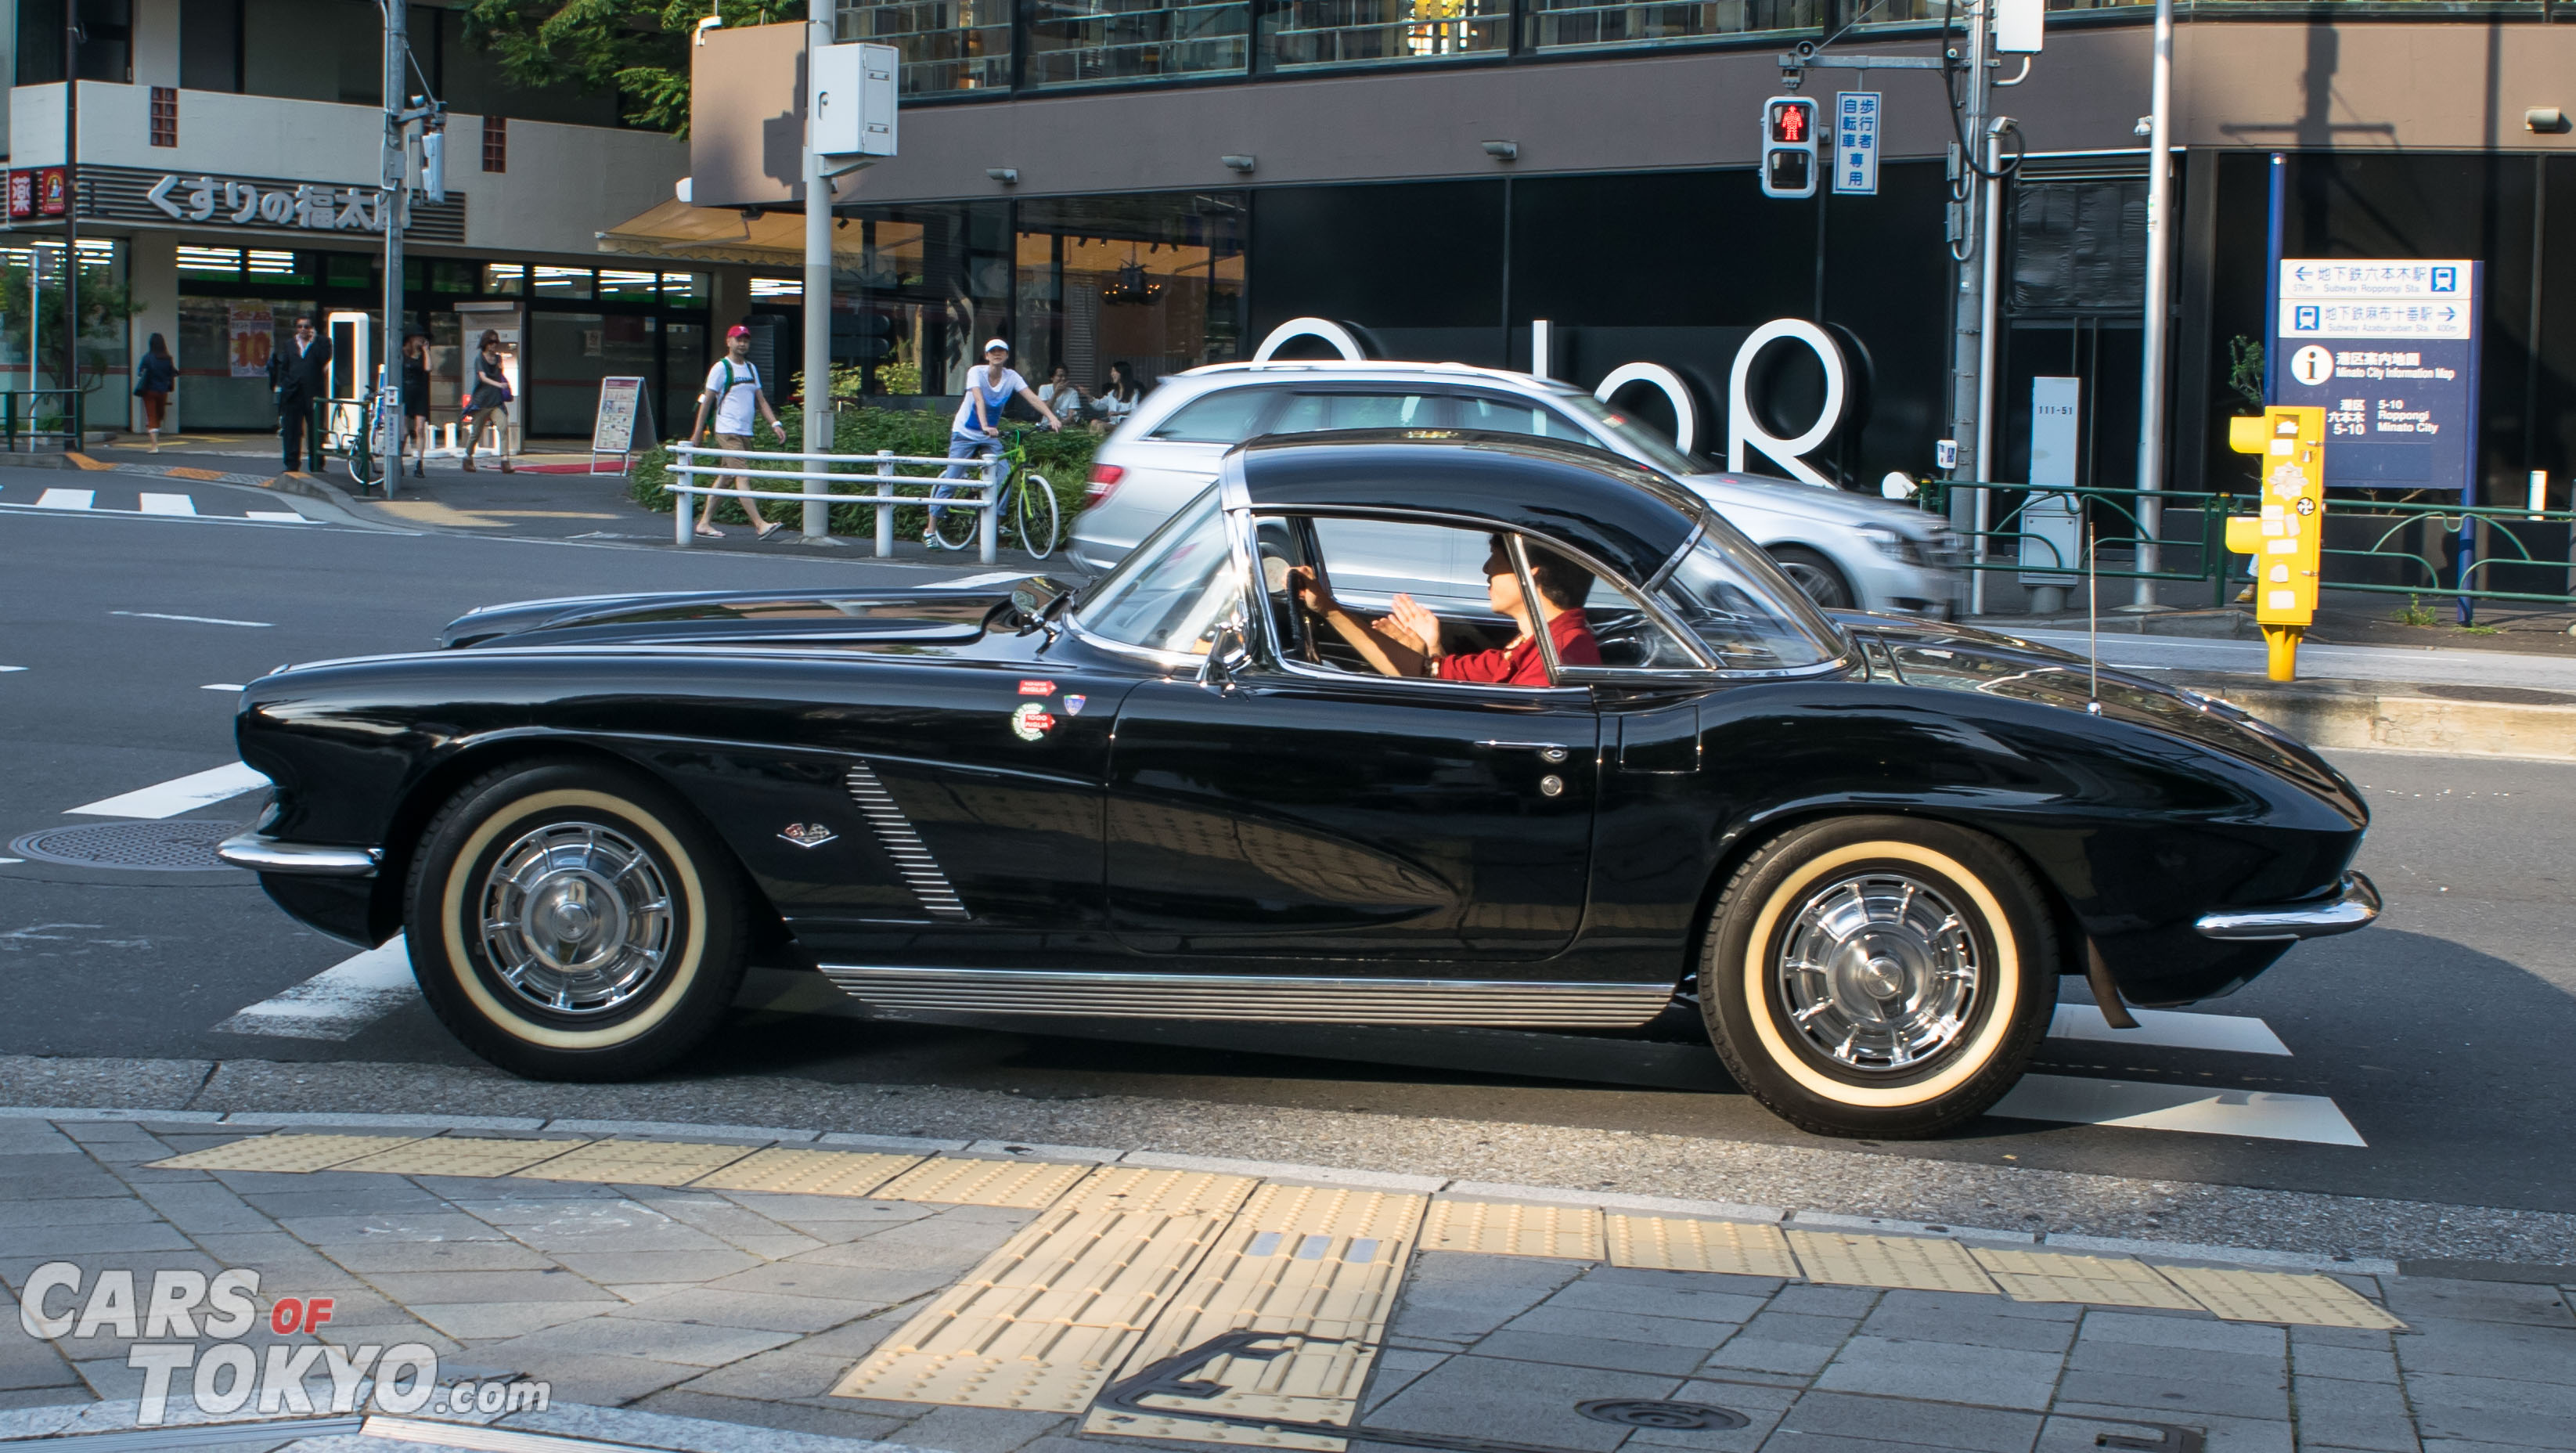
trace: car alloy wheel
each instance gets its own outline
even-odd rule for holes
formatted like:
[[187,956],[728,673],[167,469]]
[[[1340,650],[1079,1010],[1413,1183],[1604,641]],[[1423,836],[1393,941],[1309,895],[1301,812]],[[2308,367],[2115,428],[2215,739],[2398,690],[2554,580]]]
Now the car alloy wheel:
[[1776,566],[1818,606],[1827,609],[1848,609],[1856,605],[1855,596],[1842,574],[1826,556],[1808,547],[1783,545],[1769,552]]
[[738,865],[689,808],[656,785],[610,766],[553,759],[505,767],[466,783],[428,823],[412,856],[405,924],[414,973],[433,1012],[474,1052],[500,1067],[534,1078],[608,1080],[648,1074],[678,1059],[712,1031],[730,1003],[743,971],[747,933]]
[[1784,1118],[1818,1134],[1893,1136],[1934,1135],[1986,1111],[2011,1088],[2040,1044],[2054,1006],[2058,953],[2041,886],[2013,851],[1989,837],[1945,824],[1893,817],[1845,817],[1795,827],[1755,850],[1733,874],[1710,925],[1700,965],[1701,1002],[1716,1047],[1741,1086]]

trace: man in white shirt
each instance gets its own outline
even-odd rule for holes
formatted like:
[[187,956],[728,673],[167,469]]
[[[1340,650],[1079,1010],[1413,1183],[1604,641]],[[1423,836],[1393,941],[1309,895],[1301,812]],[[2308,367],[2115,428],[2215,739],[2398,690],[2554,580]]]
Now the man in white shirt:
[[[748,451],[756,413],[766,418],[781,444],[787,440],[784,428],[763,390],[756,366],[749,361],[749,328],[736,324],[727,333],[727,356],[712,367],[700,399],[691,439],[694,444],[704,442],[711,407],[715,413],[715,440],[721,449]],[[720,537],[725,533],[713,525],[713,517],[721,495],[703,495],[704,505],[695,531],[701,536]],[[757,528],[755,537],[764,539],[786,526],[765,519],[758,502],[746,499],[741,502]],[[753,488],[749,474],[714,476],[713,486],[722,488],[726,479],[736,480],[735,488]],[[729,454],[721,460],[721,468],[748,469],[746,458]]]
[[[999,453],[1002,410],[1013,397],[1023,398],[1045,418],[1049,429],[1062,429],[1062,420],[1051,405],[1031,390],[1025,378],[1010,366],[1011,348],[1003,339],[993,338],[984,346],[984,365],[968,369],[966,393],[954,419],[946,457],[956,462]],[[930,520],[923,533],[923,542],[936,545],[940,506],[933,505],[928,512]],[[966,463],[952,463],[941,475],[942,480],[965,478],[973,472]],[[954,492],[952,485],[942,484],[933,489],[933,499],[946,499]]]

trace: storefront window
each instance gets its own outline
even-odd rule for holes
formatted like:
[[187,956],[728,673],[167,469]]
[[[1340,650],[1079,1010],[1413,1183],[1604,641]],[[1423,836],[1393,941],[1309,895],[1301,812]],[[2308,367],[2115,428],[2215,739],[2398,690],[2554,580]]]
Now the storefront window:
[[1031,201],[1020,205],[1017,238],[1019,368],[1036,383],[1061,364],[1089,400],[1105,389],[1112,364],[1121,364],[1147,390],[1163,375],[1238,356],[1242,329],[1244,200],[1238,192]]
[[[602,269],[597,276],[597,297],[603,301],[651,302],[658,300],[658,274],[647,272]],[[545,294],[544,286],[540,282],[539,295]]]
[[1009,87],[1011,0],[844,0],[837,11],[837,39],[847,42],[862,41],[897,46],[902,58],[898,83],[906,98],[978,90],[1003,90]]
[[652,376],[655,363],[655,342],[649,316],[532,310],[527,319],[529,346],[523,355],[522,378],[527,400],[525,431],[534,435],[577,435],[587,432],[594,420],[600,379],[612,376]]
[[[1590,0],[1528,0],[1528,46],[1533,50],[1564,50],[1653,45],[1763,31],[1814,28],[1820,23],[1821,7],[1817,0],[1686,0],[1682,3],[1594,3]],[[1938,0],[1929,0],[1937,19]]]
[[473,263],[447,259],[430,259],[429,264],[429,291],[441,294],[470,294],[476,291],[478,281],[477,270]]
[[197,247],[182,244],[176,247],[176,269],[183,278],[238,279],[243,269],[243,253],[237,249]]
[[326,285],[335,288],[367,289],[377,285],[376,268],[378,259],[367,254],[340,252],[324,253]]
[[1247,65],[1251,6],[1239,0],[1191,4],[1168,0],[1042,0],[1032,11],[1024,82],[1033,87],[1244,71]]
[[662,273],[661,278],[661,298],[667,304],[703,304],[708,298],[708,277],[702,273]]
[[1435,60],[1506,52],[1510,44],[1510,6],[1507,0],[1288,0],[1272,42],[1272,63],[1279,71],[1352,64]]
[[803,290],[801,279],[773,277],[752,277],[749,282],[750,297],[755,301],[797,300],[802,298]]
[[[980,202],[864,210],[855,223],[860,244],[855,257],[843,252],[850,304],[834,308],[831,349],[836,363],[860,366],[862,393],[879,396],[953,396],[962,392],[983,340],[1010,332],[1013,267],[1008,203]],[[1023,350],[1015,364],[1025,373],[1040,362],[1021,340],[1013,339]]]
[[537,265],[530,269],[529,292],[533,297],[588,300],[591,296],[592,275],[590,269]]
[[525,290],[525,267],[517,264],[485,265],[482,293],[499,295],[519,295]]
[[247,274],[255,280],[265,283],[291,285],[310,285],[315,279],[314,255],[284,250],[250,249],[245,254]]

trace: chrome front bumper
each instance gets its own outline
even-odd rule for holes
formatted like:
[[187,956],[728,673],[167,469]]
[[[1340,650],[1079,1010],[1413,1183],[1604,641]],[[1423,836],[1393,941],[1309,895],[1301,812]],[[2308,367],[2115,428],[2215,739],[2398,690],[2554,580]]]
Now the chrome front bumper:
[[289,842],[266,837],[254,831],[239,834],[219,844],[215,854],[226,864],[260,873],[332,877],[373,877],[383,858],[382,849],[337,847]]
[[2304,903],[2257,908],[2224,909],[2202,915],[2195,924],[2199,934],[2215,939],[2237,941],[2295,940],[2335,935],[2367,927],[2379,916],[2383,902],[2374,885],[2359,872],[2346,872],[2336,896]]

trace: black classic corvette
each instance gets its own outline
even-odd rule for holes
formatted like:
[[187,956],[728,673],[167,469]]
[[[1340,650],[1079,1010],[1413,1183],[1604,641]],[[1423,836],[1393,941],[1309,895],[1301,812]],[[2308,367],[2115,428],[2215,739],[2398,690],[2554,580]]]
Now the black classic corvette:
[[287,668],[248,687],[237,727],[242,758],[277,784],[264,820],[222,850],[299,920],[365,945],[403,932],[427,1002],[475,1052],[522,1075],[587,1079],[641,1076],[688,1052],[727,1012],[748,963],[815,970],[874,1013],[1140,1026],[1140,1021],[1500,1027],[1634,1039],[1706,1034],[1742,1086],[1796,1125],[1839,1135],[1928,1135],[1987,1110],[2021,1074],[2052,1019],[2061,974],[2085,977],[2106,1018],[2230,993],[2300,940],[2369,924],[2379,900],[2350,864],[2368,817],[2351,784],[2301,744],[2221,703],[1982,630],[1818,610],[1696,497],[1610,456],[1518,436],[1379,432],[1256,441],[1228,457],[1219,483],[1096,585],[621,596],[494,606],[454,621],[438,651]]

